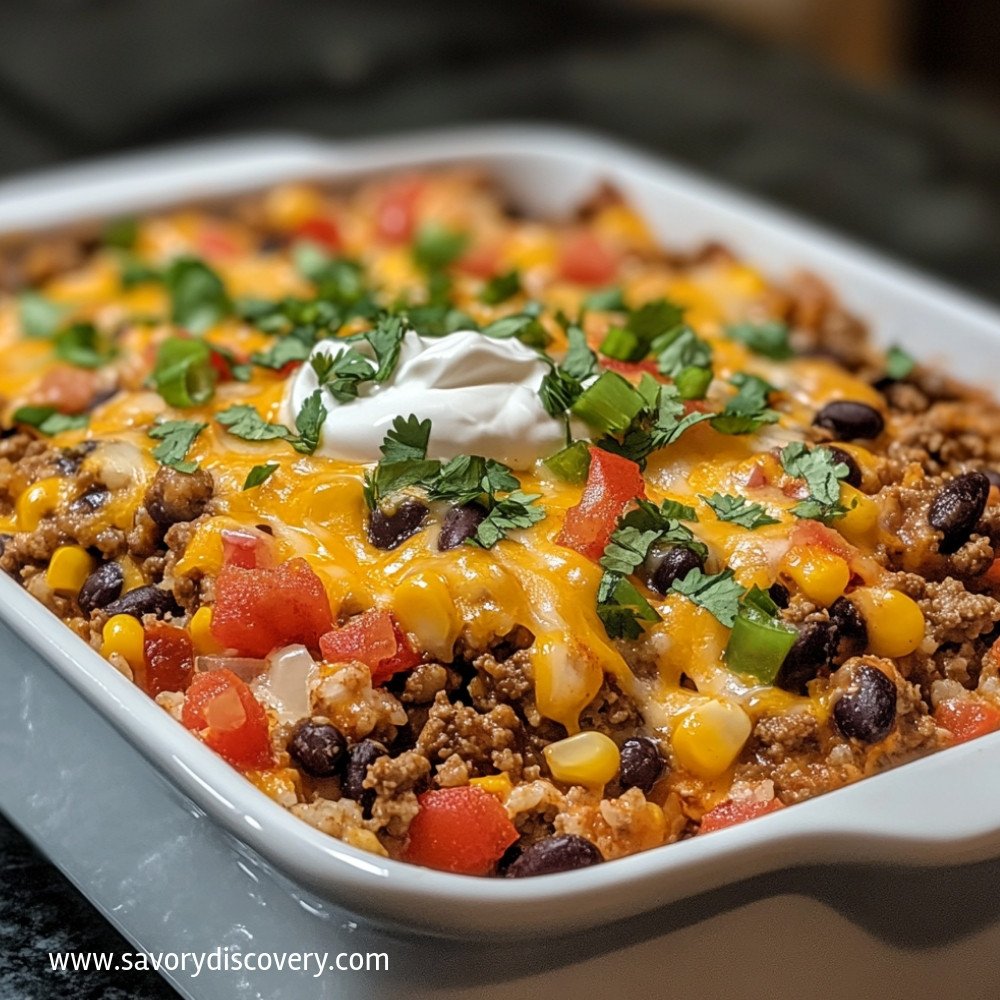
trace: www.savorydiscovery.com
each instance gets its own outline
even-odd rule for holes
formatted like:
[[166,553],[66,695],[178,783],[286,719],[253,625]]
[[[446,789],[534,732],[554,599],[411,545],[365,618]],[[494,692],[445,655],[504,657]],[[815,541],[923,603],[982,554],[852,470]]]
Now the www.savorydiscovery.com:
[[204,972],[287,972],[312,975],[316,979],[327,973],[348,972],[389,972],[389,955],[384,952],[286,952],[244,951],[218,947],[208,952],[54,952],[47,953],[51,972],[81,974],[100,972],[124,972],[145,971],[164,972],[197,978]]

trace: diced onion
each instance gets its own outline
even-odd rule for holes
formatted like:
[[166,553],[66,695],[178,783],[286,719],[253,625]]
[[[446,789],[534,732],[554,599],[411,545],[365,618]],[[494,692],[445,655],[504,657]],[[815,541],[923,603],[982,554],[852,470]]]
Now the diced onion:
[[267,671],[260,675],[253,689],[255,695],[261,702],[275,710],[283,722],[293,722],[308,716],[311,710],[309,691],[310,682],[318,671],[318,667],[306,647],[301,645],[291,645],[272,652],[267,660]]
[[242,657],[232,657],[217,655],[203,655],[195,658],[195,672],[208,672],[223,668],[228,669],[245,682],[249,682],[268,669],[267,660]]

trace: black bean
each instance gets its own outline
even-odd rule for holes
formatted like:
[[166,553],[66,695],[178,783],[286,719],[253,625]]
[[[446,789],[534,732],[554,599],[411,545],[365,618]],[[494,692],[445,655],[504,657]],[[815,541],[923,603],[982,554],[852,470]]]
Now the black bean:
[[794,693],[807,694],[806,684],[818,676],[830,663],[836,648],[836,625],[829,621],[805,622],[799,629],[797,638],[785,658],[775,681],[775,685]]
[[335,727],[329,724],[307,720],[298,726],[288,744],[288,752],[297,765],[309,775],[320,778],[331,777],[337,774],[347,750],[347,742],[343,734]]
[[159,618],[165,617],[168,613],[181,614],[181,610],[172,592],[163,589],[155,585],[146,585],[130,591],[106,606],[105,610],[109,616],[124,614],[140,619],[147,614],[152,614]]
[[829,448],[837,461],[847,465],[849,471],[843,481],[856,488],[860,489],[863,479],[861,470],[854,457],[847,451],[837,447],[833,446]]
[[704,558],[693,550],[684,546],[675,546],[666,549],[654,551],[649,560],[650,571],[648,581],[650,588],[661,594],[666,594],[674,581],[682,579],[694,568],[704,569]]
[[367,789],[362,785],[367,777],[369,766],[381,757],[389,755],[386,747],[376,740],[366,739],[349,749],[342,776],[342,793],[345,797],[358,801],[361,805],[365,818],[370,818],[375,796],[374,789]]
[[87,515],[96,512],[110,500],[111,494],[109,490],[102,486],[93,486],[71,503],[69,510],[72,513]]
[[103,564],[90,574],[79,591],[78,602],[81,609],[86,615],[90,615],[94,610],[105,607],[118,599],[121,594],[124,583],[124,571],[118,563],[108,562]]
[[487,513],[481,504],[473,502],[452,507],[444,517],[439,534],[437,546],[440,552],[458,547],[475,534],[479,526],[486,517]]
[[895,683],[882,670],[863,664],[854,670],[850,683],[845,693],[835,703],[833,715],[837,727],[844,736],[868,743],[878,742],[890,732],[895,722],[897,693]]
[[620,749],[620,764],[619,779],[623,788],[628,789],[636,786],[645,793],[649,792],[662,773],[664,764],[656,741],[648,737],[633,737],[624,741]]
[[75,475],[79,470],[85,457],[94,451],[97,446],[97,441],[85,441],[71,449],[63,449],[55,461],[55,468],[62,474],[68,476]]
[[426,517],[428,509],[426,505],[412,498],[403,500],[393,513],[385,513],[380,508],[372,512],[369,518],[368,534],[371,544],[380,549],[387,550],[394,549],[418,530]]
[[868,632],[866,623],[857,606],[846,597],[840,597],[830,607],[828,612],[831,620],[835,627],[835,636],[838,647],[835,654],[838,659],[860,654],[868,647]]
[[202,514],[213,494],[214,486],[212,474],[203,469],[197,469],[192,473],[184,473],[163,465],[157,472],[144,498],[144,505],[152,520],[162,527],[169,527],[174,524],[194,520]]
[[550,837],[536,842],[523,850],[520,856],[507,867],[506,877],[528,877],[569,871],[591,866],[603,862],[603,856],[597,847],[587,839],[573,834],[564,834]]
[[815,416],[813,423],[830,431],[840,440],[867,439],[877,438],[884,429],[884,420],[879,411],[865,403],[848,400],[838,400],[826,404]]
[[784,585],[779,582],[775,582],[768,590],[769,596],[779,608],[783,609],[789,606],[790,595],[788,589]]
[[944,537],[939,545],[939,551],[945,554],[953,553],[967,541],[984,511],[989,497],[990,482],[987,476],[981,472],[970,472],[955,477],[944,485],[932,502],[928,512],[928,520],[932,528],[942,532]]

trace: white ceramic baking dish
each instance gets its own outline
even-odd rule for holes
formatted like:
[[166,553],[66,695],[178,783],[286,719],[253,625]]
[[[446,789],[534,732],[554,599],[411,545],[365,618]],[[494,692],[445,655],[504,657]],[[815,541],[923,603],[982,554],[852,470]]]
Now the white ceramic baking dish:
[[[979,860],[1000,854],[1000,734],[961,746],[742,826],[574,873],[526,880],[479,880],[433,872],[367,855],[317,832],[270,801],[172,720],[6,576],[0,580],[0,628],[10,663],[55,671],[209,821],[229,834],[232,852],[247,853],[262,870],[283,872],[282,885],[321,906],[326,900],[388,925],[459,937],[519,938],[556,935],[637,914],[725,884],[797,864],[859,862],[931,865]],[[248,190],[291,178],[345,179],[376,171],[462,162],[480,164],[500,181],[514,202],[532,213],[557,214],[570,209],[600,181],[612,181],[642,211],[664,243],[691,248],[708,239],[720,240],[778,277],[806,267],[831,281],[847,306],[867,319],[881,343],[897,342],[967,378],[980,381],[1000,363],[1000,315],[980,303],[812,227],[610,141],[557,129],[508,127],[425,134],[361,143],[337,144],[282,137],[218,143],[128,156],[0,183],[0,232],[20,231]],[[118,809],[105,804],[93,821],[112,840],[142,791],[123,785]],[[24,809],[19,824],[45,843],[40,816]],[[17,718],[28,733],[32,722],[28,708]]]

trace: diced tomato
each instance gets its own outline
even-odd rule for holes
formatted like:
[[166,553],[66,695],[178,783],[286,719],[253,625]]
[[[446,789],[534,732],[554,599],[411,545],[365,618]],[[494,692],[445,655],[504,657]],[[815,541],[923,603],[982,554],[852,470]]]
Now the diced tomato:
[[185,727],[195,732],[211,748],[235,767],[242,769],[263,768],[273,766],[266,713],[245,683],[230,670],[224,668],[198,674],[190,684],[182,711],[181,720]]
[[222,645],[249,657],[264,657],[277,648],[294,643],[301,643],[312,649],[318,648],[320,637],[332,627],[332,616],[328,597],[321,580],[304,559],[294,558],[271,568],[245,568],[235,565],[224,565],[216,580],[216,598],[212,618],[212,635]]
[[396,673],[410,669],[422,661],[421,654],[415,650],[393,615],[384,611],[370,611],[353,618],[342,627],[332,630],[320,638],[320,648],[325,660],[332,663],[361,662],[371,669],[373,686],[380,686]]
[[746,481],[746,487],[751,489],[765,486],[769,480],[767,473],[761,464],[757,463],[753,467]]
[[375,223],[377,236],[390,243],[403,243],[412,240],[416,226],[416,203],[425,185],[420,177],[405,177],[397,180],[386,188],[375,208]]
[[403,857],[411,863],[443,871],[469,875],[487,875],[504,853],[518,838],[518,832],[508,818],[505,808],[496,797],[474,785],[428,791],[419,796],[419,811],[409,826],[409,841]]
[[180,692],[186,690],[192,678],[194,667],[194,655],[192,641],[187,630],[161,621],[154,621],[144,627],[144,648],[145,670],[140,672],[140,685],[152,698],[164,691]]
[[197,238],[197,242],[199,253],[210,260],[215,260],[233,257],[239,252],[239,246],[229,233],[224,229],[217,226],[205,225],[200,231]]
[[491,278],[497,273],[499,265],[499,248],[493,244],[485,244],[472,247],[456,262],[456,267],[462,272],[485,279]]
[[983,580],[995,586],[1000,585],[1000,558],[996,558],[991,564],[982,576]]
[[559,265],[559,273],[566,280],[587,285],[599,285],[608,283],[614,278],[617,271],[618,260],[615,254],[593,234],[585,230],[572,237],[563,245]]
[[260,569],[272,567],[274,563],[271,539],[261,531],[226,529],[221,532],[224,563],[246,569]]
[[992,705],[982,701],[962,698],[944,700],[938,705],[933,715],[935,723],[952,734],[954,743],[961,743],[982,736],[1000,729],[1000,711]]
[[636,463],[592,445],[590,449],[591,460],[587,480],[580,503],[567,511],[564,524],[557,538],[557,543],[575,550],[595,561],[600,558],[622,512],[631,501],[645,496],[645,486],[641,471]]
[[652,359],[647,359],[637,362],[623,361],[599,355],[599,363],[604,368],[616,372],[633,381],[637,381],[643,373],[649,374],[661,381],[665,381],[664,377],[660,374],[656,361]]
[[225,382],[229,381],[233,381],[233,368],[234,364],[247,364],[246,359],[234,355],[232,359],[213,348],[210,357],[210,362],[218,377],[219,381]]
[[315,216],[306,220],[295,229],[295,237],[315,243],[329,251],[335,251],[340,249],[342,245],[342,238],[339,228],[334,220],[328,217],[320,216]]
[[739,800],[726,800],[702,816],[699,833],[708,833],[741,823],[776,811],[783,808],[783,803],[777,798],[763,801],[751,799]]
[[67,365],[57,365],[50,369],[42,378],[32,395],[32,402],[40,405],[53,407],[62,414],[76,414],[84,412],[90,408],[96,398],[98,390],[98,373]]

